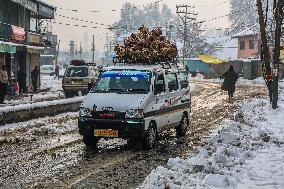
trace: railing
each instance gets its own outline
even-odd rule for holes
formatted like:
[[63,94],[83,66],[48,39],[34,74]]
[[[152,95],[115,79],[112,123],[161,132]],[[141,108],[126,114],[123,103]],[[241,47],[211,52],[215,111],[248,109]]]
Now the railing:
[[0,22],[0,39],[9,40],[11,40],[12,36],[12,27],[11,25]]

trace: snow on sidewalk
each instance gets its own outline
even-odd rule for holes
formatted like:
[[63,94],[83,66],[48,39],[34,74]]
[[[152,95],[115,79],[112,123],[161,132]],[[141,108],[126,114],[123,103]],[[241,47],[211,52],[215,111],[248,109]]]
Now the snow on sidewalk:
[[199,147],[198,152],[190,156],[186,159],[176,158],[169,159],[167,166],[160,166],[153,170],[140,187],[140,188],[153,189],[165,188],[172,189],[178,188],[182,189],[187,188],[204,188],[208,189],[221,188],[231,189],[235,188],[246,189],[252,188],[263,189],[277,189],[284,188],[284,107],[284,96],[282,90],[279,103],[279,108],[275,110],[272,109],[268,99],[256,99],[242,106],[240,113],[236,114],[234,120],[225,120],[222,127],[213,134],[208,141],[204,141],[203,147]]

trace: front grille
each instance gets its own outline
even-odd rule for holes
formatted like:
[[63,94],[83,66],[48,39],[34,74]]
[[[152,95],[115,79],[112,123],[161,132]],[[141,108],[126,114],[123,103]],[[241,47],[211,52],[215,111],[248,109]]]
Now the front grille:
[[97,112],[93,112],[93,118],[98,119],[125,119],[125,112],[121,112],[105,111],[95,111]]

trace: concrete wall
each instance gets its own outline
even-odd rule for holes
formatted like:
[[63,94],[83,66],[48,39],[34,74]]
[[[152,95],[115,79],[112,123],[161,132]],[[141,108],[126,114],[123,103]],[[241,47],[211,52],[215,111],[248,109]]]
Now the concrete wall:
[[81,104],[81,102],[76,102],[74,103],[70,103],[57,105],[53,105],[46,107],[36,107],[31,109],[25,110],[20,110],[12,112],[4,113],[0,115],[0,126],[5,124],[21,122],[26,121],[33,119],[40,118],[38,117],[54,116],[62,113],[69,112],[75,112],[79,111],[79,108]]

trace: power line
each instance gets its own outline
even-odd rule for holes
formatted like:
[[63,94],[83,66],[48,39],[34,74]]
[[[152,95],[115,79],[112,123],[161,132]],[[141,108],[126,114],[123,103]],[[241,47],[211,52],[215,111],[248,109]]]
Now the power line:
[[244,8],[244,9],[232,12],[231,13],[216,17],[211,19],[198,22],[196,23],[202,23],[209,22],[219,19],[230,16],[231,15],[233,15],[237,13],[241,12],[250,8],[254,7],[255,6],[251,6]]

